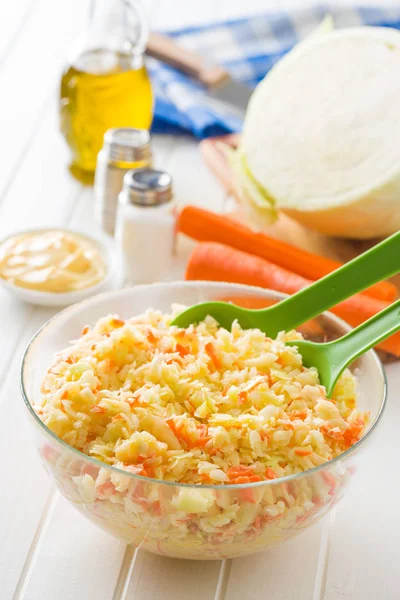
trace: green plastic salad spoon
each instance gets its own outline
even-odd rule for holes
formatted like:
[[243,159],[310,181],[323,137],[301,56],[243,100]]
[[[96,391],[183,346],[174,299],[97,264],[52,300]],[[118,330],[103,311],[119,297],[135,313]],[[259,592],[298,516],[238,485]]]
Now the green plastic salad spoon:
[[400,231],[388,238],[326,276],[293,295],[270,307],[262,309],[246,309],[227,302],[206,302],[195,305],[182,312],[172,321],[172,325],[185,328],[191,324],[200,322],[208,315],[214,317],[221,327],[229,329],[233,322],[237,319],[243,329],[258,328],[272,338],[276,336],[280,331],[288,331],[297,327],[347,298],[400,271]]
[[331,342],[323,343],[317,343],[304,340],[291,341],[285,343],[297,347],[302,357],[304,366],[317,368],[321,384],[325,386],[328,398],[330,397],[337,380],[345,368],[365,352],[394,333],[400,330],[400,299],[339,339]]

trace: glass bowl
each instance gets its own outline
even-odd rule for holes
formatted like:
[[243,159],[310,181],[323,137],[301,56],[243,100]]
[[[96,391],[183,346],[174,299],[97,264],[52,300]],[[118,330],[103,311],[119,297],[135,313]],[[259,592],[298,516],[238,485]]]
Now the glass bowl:
[[[151,307],[166,312],[173,303],[188,305],[207,300],[240,298],[240,303],[247,302],[250,296],[257,304],[273,304],[284,297],[274,292],[242,285],[205,282],[176,282],[141,286],[100,295],[86,300],[59,313],[38,332],[28,346],[23,359],[21,381],[22,393],[35,434],[36,444],[43,462],[59,491],[85,516],[102,528],[128,543],[162,555],[190,559],[225,559],[257,552],[288,539],[320,519],[342,498],[358,470],[363,452],[369,445],[381,416],[386,401],[386,385],[384,371],[375,353],[370,351],[350,367],[356,371],[359,383],[359,407],[370,412],[370,424],[363,438],[339,457],[305,472],[279,479],[240,485],[195,485],[164,482],[129,473],[106,465],[77,451],[58,438],[40,420],[32,407],[39,398],[41,380],[52,361],[54,353],[66,347],[70,339],[78,338],[83,327],[110,313],[126,318],[139,314]],[[333,339],[348,331],[349,326],[328,312],[305,326],[304,333],[320,339]]]

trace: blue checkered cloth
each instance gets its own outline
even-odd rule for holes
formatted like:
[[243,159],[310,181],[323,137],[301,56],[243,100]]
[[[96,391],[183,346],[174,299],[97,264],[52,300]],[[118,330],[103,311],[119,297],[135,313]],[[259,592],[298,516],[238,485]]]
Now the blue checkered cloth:
[[[223,65],[235,79],[254,87],[266,74],[276,62],[298,42],[303,39],[320,24],[325,15],[332,14],[337,28],[359,25],[375,25],[400,28],[400,7],[366,7],[340,8],[328,5],[317,5],[311,8],[286,12],[276,12],[243,19],[184,29],[166,33],[172,36],[183,46],[204,55],[210,60]],[[191,133],[199,139],[240,131],[243,123],[236,115],[215,111],[203,103],[204,91],[201,86],[176,70],[150,58],[148,64],[156,96],[155,113],[151,131],[158,133]]]

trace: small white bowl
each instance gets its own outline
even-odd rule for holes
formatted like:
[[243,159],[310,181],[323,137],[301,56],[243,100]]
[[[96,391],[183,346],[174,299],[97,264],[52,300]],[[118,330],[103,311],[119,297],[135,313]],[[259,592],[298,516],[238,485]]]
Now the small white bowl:
[[119,288],[121,280],[120,270],[118,266],[116,254],[112,240],[102,237],[101,239],[92,237],[78,231],[55,227],[53,228],[40,228],[15,232],[0,242],[0,245],[12,238],[19,235],[30,233],[37,233],[58,230],[73,234],[85,239],[96,246],[102,257],[106,265],[106,274],[104,278],[96,284],[81,290],[61,293],[37,291],[21,287],[7,281],[0,277],[0,284],[10,293],[19,299],[25,302],[36,305],[43,306],[65,307],[81,301],[99,293]]

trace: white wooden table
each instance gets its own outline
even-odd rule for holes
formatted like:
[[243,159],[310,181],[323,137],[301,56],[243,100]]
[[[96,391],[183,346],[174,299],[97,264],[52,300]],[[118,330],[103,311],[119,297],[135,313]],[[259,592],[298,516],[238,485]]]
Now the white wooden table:
[[[399,497],[400,417],[397,388],[400,383],[400,365],[388,366],[389,404],[374,448],[356,485],[332,515],[286,545],[253,557],[221,562],[187,562],[163,558],[134,550],[99,530],[71,507],[52,487],[34,449],[19,392],[20,359],[25,346],[33,334],[54,312],[21,304],[0,290],[0,599],[49,600],[159,600],[255,600],[267,598],[281,600],[396,600],[400,598],[399,551],[400,523]],[[94,228],[92,213],[92,191],[73,180],[67,171],[68,153],[57,127],[56,94],[59,76],[66,50],[84,21],[87,5],[87,0],[0,0],[0,237],[18,229],[36,226],[70,226],[91,232]],[[173,173],[177,199],[221,211],[224,201],[223,193],[201,162],[195,142],[189,138],[166,137],[155,139],[157,163]],[[166,28],[248,14],[302,2],[271,0],[154,0],[150,6],[153,25]],[[190,248],[181,243],[180,254],[182,265]],[[182,276],[182,266],[177,265],[177,276]]]

